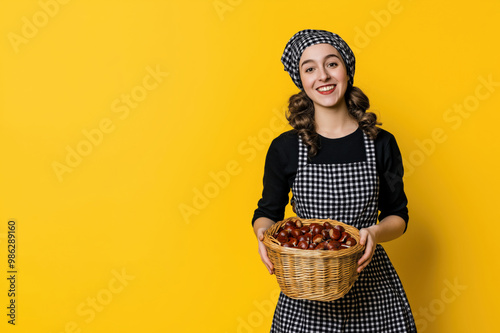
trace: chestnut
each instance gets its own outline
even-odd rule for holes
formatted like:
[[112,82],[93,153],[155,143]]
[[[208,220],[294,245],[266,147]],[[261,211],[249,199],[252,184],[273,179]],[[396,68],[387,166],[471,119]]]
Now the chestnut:
[[330,241],[332,242],[328,242],[327,245],[326,244],[328,250],[339,250],[341,246],[341,243],[337,241]]
[[295,229],[297,228],[292,225],[286,225],[284,229],[286,231],[287,229],[289,233],[290,232]]
[[316,225],[311,228],[311,230],[313,235],[320,234],[321,234],[321,233],[323,229],[323,227],[319,225]]
[[295,223],[297,228],[301,228],[303,225],[301,221],[299,220],[295,221]]
[[291,236],[298,239],[299,237],[300,235],[301,237],[302,233],[300,229],[293,229],[291,232]]
[[288,242],[288,237],[279,235],[277,238],[277,241],[281,243],[282,246],[283,244]]
[[298,248],[303,249],[308,249],[309,245],[308,243],[304,241],[300,241],[297,246]]
[[292,237],[293,238],[289,238],[288,242],[293,244],[293,246],[296,246],[298,244],[298,240],[297,239]]
[[324,222],[323,225],[324,229],[327,229],[328,230],[333,228],[334,227],[330,224],[332,223],[326,222]]
[[284,237],[288,237],[290,234],[288,230],[281,230],[278,234],[278,238],[279,236]]
[[320,234],[315,234],[317,235],[313,236],[312,242],[318,244],[324,241],[323,236]]
[[333,228],[334,229],[330,229],[329,232],[330,238],[334,240],[339,240],[341,236],[341,232],[337,229]]
[[285,224],[285,228],[291,226],[295,229],[297,227],[295,222],[291,220],[289,222],[288,220]]
[[324,228],[321,232],[321,234],[325,240],[326,240],[330,238],[329,230],[325,229]]
[[353,246],[357,244],[356,240],[353,238],[351,237],[347,239],[345,243],[345,244],[349,246]]
[[320,243],[313,249],[318,250],[324,250],[325,248],[325,243],[323,242]]
[[311,233],[307,233],[303,235],[306,237],[308,243],[309,243],[311,242],[313,237]]
[[340,225],[336,225],[335,224],[334,229],[336,229],[341,233],[345,231],[344,227]]
[[297,237],[297,240],[300,242],[304,241],[304,242],[308,243],[306,237],[304,235],[300,235],[301,236]]
[[290,242],[286,242],[288,243],[285,243],[281,246],[286,247],[292,247],[293,249],[294,245]]
[[310,245],[309,243],[308,249],[312,250],[313,248],[314,250],[317,245],[316,243],[311,243]]
[[341,235],[340,239],[338,240],[342,243],[344,243],[349,237],[350,239],[350,234],[346,232],[343,232]]
[[318,226],[319,226],[319,224],[315,222],[313,224],[312,222],[309,226],[309,227],[312,231],[313,227]]
[[300,229],[303,234],[305,234],[309,232],[310,231],[310,227],[308,226],[302,226]]

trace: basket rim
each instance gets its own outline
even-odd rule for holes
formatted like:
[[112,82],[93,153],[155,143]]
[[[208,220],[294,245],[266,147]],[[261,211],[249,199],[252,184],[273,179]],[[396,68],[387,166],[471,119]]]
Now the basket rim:
[[[359,230],[356,228],[343,222],[331,219],[303,219],[296,216],[292,216],[277,222],[265,231],[264,236],[263,243],[266,247],[270,247],[276,250],[282,251],[288,255],[296,255],[301,257],[322,258],[328,257],[335,258],[340,258],[345,256],[349,256],[364,251],[365,247],[359,243],[360,239]],[[308,250],[296,248],[283,247],[273,236],[274,232],[287,222],[291,220],[300,220],[303,224],[308,225],[321,220],[321,224],[328,221],[334,225],[342,225],[356,240],[356,245],[348,248],[337,251],[325,250]],[[354,229],[354,234],[347,229]]]

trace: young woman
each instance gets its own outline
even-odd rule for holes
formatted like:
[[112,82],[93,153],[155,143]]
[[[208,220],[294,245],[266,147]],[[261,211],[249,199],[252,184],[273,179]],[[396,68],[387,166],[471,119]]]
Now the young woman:
[[330,302],[292,299],[281,293],[275,310],[271,332],[391,332],[416,332],[414,320],[404,289],[394,268],[380,243],[395,239],[406,231],[408,220],[407,199],[404,191],[402,158],[395,139],[390,133],[377,127],[377,115],[366,111],[369,107],[369,99],[359,88],[353,86],[355,59],[351,49],[338,35],[322,30],[302,30],[293,36],[286,46],[281,60],[300,92],[290,97],[287,119],[293,128],[273,140],[266,158],[263,193],[253,217],[252,224],[258,240],[259,255],[271,274],[274,270],[262,241],[264,232],[277,221],[283,220],[290,190],[292,190],[292,205],[300,218],[334,219],[352,225],[360,230],[360,243],[367,247],[358,264],[359,277],[351,290],[343,298]]

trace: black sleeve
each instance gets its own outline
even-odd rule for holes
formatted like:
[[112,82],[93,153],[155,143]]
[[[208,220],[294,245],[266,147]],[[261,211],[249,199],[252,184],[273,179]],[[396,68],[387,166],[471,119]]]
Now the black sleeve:
[[382,145],[378,160],[379,168],[380,187],[379,198],[379,221],[390,215],[396,215],[402,217],[406,223],[405,230],[406,233],[409,218],[407,206],[408,202],[406,195],[404,191],[403,176],[404,172],[401,154],[395,138],[392,134],[384,131],[381,135],[386,137],[381,140]]
[[286,171],[290,168],[290,158],[287,153],[290,149],[283,144],[286,144],[283,135],[273,140],[267,153],[264,172],[262,197],[258,203],[258,207],[255,211],[252,221],[252,226],[258,217],[266,217],[276,222],[284,219],[285,209],[289,199],[288,196],[290,191],[289,176]]

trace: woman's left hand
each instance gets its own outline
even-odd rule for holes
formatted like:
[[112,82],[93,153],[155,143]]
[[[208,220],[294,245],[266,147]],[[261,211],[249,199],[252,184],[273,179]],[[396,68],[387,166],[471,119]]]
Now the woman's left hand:
[[362,228],[360,231],[360,244],[365,246],[365,251],[363,255],[358,262],[358,268],[357,270],[359,274],[371,261],[374,254],[376,248],[377,242],[374,231],[371,227],[369,228]]

